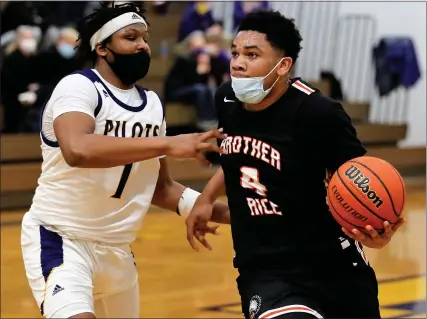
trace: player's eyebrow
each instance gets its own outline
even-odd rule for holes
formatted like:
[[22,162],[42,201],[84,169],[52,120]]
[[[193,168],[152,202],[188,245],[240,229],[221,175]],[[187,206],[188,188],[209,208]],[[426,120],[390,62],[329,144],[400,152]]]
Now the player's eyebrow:
[[256,49],[261,51],[261,49],[256,45],[249,45],[242,47],[247,50]]
[[[247,50],[256,49],[262,51],[257,45],[247,45],[243,47],[246,51]],[[233,43],[231,47],[231,49],[235,49],[236,47],[237,46]]]

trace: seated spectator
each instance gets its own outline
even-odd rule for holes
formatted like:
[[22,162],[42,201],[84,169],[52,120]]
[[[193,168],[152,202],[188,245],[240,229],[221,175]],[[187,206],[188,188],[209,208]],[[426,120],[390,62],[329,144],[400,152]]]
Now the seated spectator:
[[233,31],[237,30],[238,27],[243,19],[248,13],[253,12],[257,10],[265,10],[269,8],[269,4],[268,1],[234,1],[233,22]]
[[78,33],[74,28],[68,27],[59,30],[59,35],[54,46],[44,52],[40,52],[38,56],[35,59],[35,67],[37,75],[37,85],[32,93],[34,96],[34,100],[31,104],[30,117],[27,122],[29,127],[34,131],[40,130],[38,120],[40,112],[44,103],[51,93],[56,85],[62,78],[78,69],[83,68],[85,61],[76,58],[76,52],[75,48],[78,37]]
[[214,24],[214,19],[211,11],[208,2],[204,1],[196,1],[189,6],[182,16],[182,20],[180,22],[178,33],[178,42],[180,42],[186,38],[187,36],[195,31],[205,31]]
[[40,75],[39,80],[39,84],[44,85],[56,85],[63,77],[79,68],[83,67],[83,63],[77,60],[75,56],[76,51],[75,48],[78,37],[78,33],[74,28],[68,27],[66,28],[60,29],[58,37],[54,46],[45,51],[40,53],[37,58],[37,63],[38,71]]
[[3,59],[3,63],[1,75],[1,82],[2,102],[4,106],[4,133],[16,133],[24,131],[24,125],[28,110],[28,102],[34,103],[33,96],[29,96],[24,93],[35,89],[34,83],[36,83],[37,74],[35,68],[35,56],[38,44],[37,37],[32,27],[26,26],[22,26],[17,29],[15,40],[5,49],[6,54]]
[[204,51],[210,55],[211,69],[214,70],[211,75],[214,79],[214,89],[219,86],[222,82],[228,81],[230,78],[229,66],[231,55],[230,48],[224,49],[223,46],[223,29],[221,24],[215,24],[206,30],[205,34],[206,40],[206,44],[204,47]]
[[186,40],[188,45],[189,53],[181,55],[177,57],[173,65],[166,78],[164,91],[165,95],[164,97],[166,102],[175,102],[188,103],[194,105],[197,111],[198,121],[197,125],[200,130],[208,130],[217,126],[217,121],[213,98],[213,94],[209,83],[216,80],[212,76],[216,73],[211,64],[211,55],[205,51],[206,43],[203,32],[197,31],[191,34]]

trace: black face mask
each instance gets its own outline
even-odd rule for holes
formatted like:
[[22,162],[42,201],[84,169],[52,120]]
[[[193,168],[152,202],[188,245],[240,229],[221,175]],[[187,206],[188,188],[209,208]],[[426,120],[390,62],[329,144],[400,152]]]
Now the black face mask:
[[124,84],[129,85],[133,84],[144,77],[145,77],[149,70],[151,59],[150,55],[144,50],[137,53],[131,54],[123,54],[117,53],[108,48],[107,49],[114,55],[114,62],[107,62],[113,71],[117,76]]

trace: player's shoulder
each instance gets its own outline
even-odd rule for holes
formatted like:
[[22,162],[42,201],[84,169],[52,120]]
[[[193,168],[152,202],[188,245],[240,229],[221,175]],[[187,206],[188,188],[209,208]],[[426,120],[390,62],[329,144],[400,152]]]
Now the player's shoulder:
[[231,80],[223,82],[219,85],[216,91],[216,93],[222,96],[222,95],[226,95],[231,94],[234,96],[234,92],[232,88]]
[[151,103],[157,109],[162,109],[163,117],[165,117],[165,106],[163,102],[159,96],[156,92],[146,87],[143,87],[137,84],[135,86],[139,89],[144,91],[145,95],[146,95],[147,103]]
[[69,74],[64,77],[59,81],[57,86],[61,86],[68,85],[73,84],[71,85],[84,86],[88,84],[93,82],[82,74],[75,73],[71,73],[73,74]]
[[136,86],[143,90],[144,90],[145,93],[147,97],[147,100],[152,101],[156,103],[161,103],[161,100],[158,94],[154,91],[144,87],[138,85]]
[[92,81],[87,77],[81,73],[76,72],[67,75],[62,78],[57,84],[54,89],[54,93],[59,94],[71,95],[75,92],[85,92],[91,95],[97,91]]
[[219,85],[215,93],[215,105],[217,112],[219,118],[226,117],[230,115],[238,104],[234,102],[239,102],[236,97],[234,92],[232,88],[231,81],[226,81]]
[[235,94],[232,88],[231,81],[226,81],[219,85],[216,91],[215,96],[216,103],[224,102],[224,100],[234,100],[236,99]]
[[306,82],[300,78],[296,78],[291,80],[291,87],[294,92],[293,96],[301,98],[301,104],[299,110],[300,115],[311,117],[325,116],[331,112],[335,109],[343,107],[339,102],[325,95],[314,85]]

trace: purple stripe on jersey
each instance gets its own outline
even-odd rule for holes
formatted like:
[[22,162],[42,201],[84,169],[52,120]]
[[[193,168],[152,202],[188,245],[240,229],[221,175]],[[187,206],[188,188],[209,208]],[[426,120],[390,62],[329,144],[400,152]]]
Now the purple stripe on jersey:
[[[99,79],[93,71],[89,69],[84,69],[73,72],[72,74],[78,74],[82,75],[86,77],[94,83],[99,81]],[[98,97],[98,101],[97,106],[94,112],[94,116],[96,117],[99,113],[102,107],[102,98],[100,93],[96,87],[95,87]]]
[[114,96],[110,89],[107,86],[99,77],[97,74],[90,69],[83,69],[85,70],[80,70],[74,73],[82,74],[91,80],[93,82],[98,82],[103,86],[106,91],[116,104],[129,111],[134,112],[139,112],[143,110],[147,104],[147,97],[145,91],[141,86],[135,85],[136,88],[142,100],[142,101],[141,105],[137,106],[131,106],[124,103]]
[[63,241],[62,237],[58,234],[54,232],[48,230],[42,226],[40,226],[40,234],[41,256],[40,254],[42,272],[43,276],[46,282],[51,272],[54,268],[59,266],[63,264],[64,260],[63,247]]

